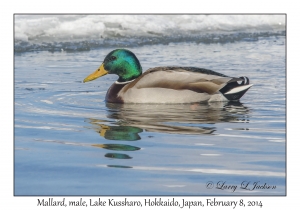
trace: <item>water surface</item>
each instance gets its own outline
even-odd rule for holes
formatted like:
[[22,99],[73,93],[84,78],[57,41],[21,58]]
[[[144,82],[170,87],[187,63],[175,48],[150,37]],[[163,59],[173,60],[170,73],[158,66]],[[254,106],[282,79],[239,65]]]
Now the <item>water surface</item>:
[[[242,98],[240,102],[199,104],[179,104],[175,105],[153,104],[108,104],[104,100],[107,89],[118,77],[114,75],[109,75],[89,83],[82,83],[83,79],[100,65],[107,53],[115,48],[109,47],[86,51],[64,52],[34,51],[15,54],[15,114],[14,191],[15,195],[285,195],[286,185],[286,145],[285,44],[285,36],[266,36],[256,40],[206,44],[193,42],[186,42],[137,46],[127,48],[136,54],[140,61],[144,71],[151,67],[171,65],[203,67],[231,76],[248,76],[253,86]],[[245,180],[251,187],[255,181],[262,185],[275,186],[275,189],[261,189],[247,190],[239,188]],[[234,192],[230,189],[216,189],[221,184],[239,186]],[[212,189],[209,188],[211,181],[214,185]]]

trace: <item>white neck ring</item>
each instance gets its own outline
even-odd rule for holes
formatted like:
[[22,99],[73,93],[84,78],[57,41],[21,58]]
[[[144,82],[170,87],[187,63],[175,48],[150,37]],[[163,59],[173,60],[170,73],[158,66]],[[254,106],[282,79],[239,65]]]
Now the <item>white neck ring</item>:
[[135,79],[132,79],[134,80],[123,82],[121,82],[115,81],[115,84],[125,84],[133,82]]

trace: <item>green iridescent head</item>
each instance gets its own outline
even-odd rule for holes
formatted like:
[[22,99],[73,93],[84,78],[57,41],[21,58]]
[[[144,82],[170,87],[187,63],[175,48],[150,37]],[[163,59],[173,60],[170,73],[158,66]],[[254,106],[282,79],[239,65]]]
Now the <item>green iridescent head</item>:
[[138,77],[142,74],[142,68],[139,61],[136,57],[131,51],[124,49],[116,49],[109,53],[105,58],[101,66],[93,73],[84,79],[84,82],[86,82],[94,80],[98,78],[107,74],[117,74],[119,77],[118,82],[124,82],[132,80]]

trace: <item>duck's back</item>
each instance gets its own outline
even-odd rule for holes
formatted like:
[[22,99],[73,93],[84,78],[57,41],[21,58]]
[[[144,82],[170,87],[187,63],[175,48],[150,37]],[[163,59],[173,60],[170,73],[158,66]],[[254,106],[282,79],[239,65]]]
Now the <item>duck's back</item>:
[[[204,101],[218,101],[231,100],[224,94],[229,90],[242,85],[248,85],[243,81],[246,79],[240,78],[229,77],[225,75],[208,69],[191,67],[158,67],[149,69],[141,76],[134,81],[124,86],[118,95],[126,103],[188,103]],[[229,84],[230,88],[226,92],[222,91]],[[242,84],[236,82],[241,80]]]

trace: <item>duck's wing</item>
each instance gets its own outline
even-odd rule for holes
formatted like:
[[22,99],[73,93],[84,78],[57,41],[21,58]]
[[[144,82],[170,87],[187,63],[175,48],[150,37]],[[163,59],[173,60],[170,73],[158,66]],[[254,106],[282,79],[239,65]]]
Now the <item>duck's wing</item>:
[[[164,88],[178,90],[189,90],[200,93],[204,93],[213,94],[219,91],[225,94],[229,91],[236,87],[246,84],[244,77],[238,78],[233,77],[229,77],[223,74],[210,70],[201,68],[189,67],[157,67],[148,70],[140,77],[126,87],[126,89],[133,88],[133,87],[138,89],[147,88]],[[242,84],[238,84],[239,81]]]

